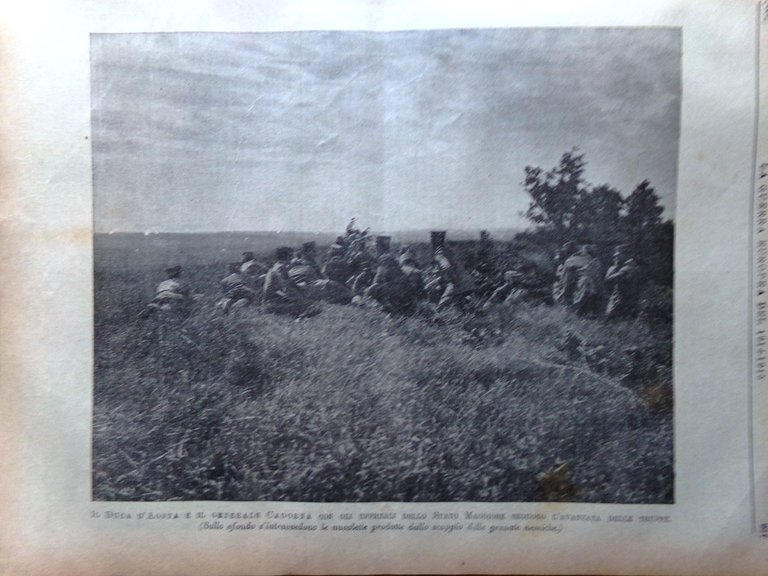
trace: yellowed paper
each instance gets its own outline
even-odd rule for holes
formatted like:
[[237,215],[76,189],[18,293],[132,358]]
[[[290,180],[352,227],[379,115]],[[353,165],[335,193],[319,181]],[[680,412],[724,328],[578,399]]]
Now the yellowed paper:
[[[537,4],[353,2],[201,3],[104,3],[70,0],[4,8],[2,24],[2,249],[0,372],[4,437],[0,524],[0,566],[6,574],[557,573],[755,574],[765,572],[768,525],[765,423],[759,314],[760,223],[764,130],[758,135],[766,33],[765,6],[751,1],[543,2]],[[528,206],[523,192],[501,201],[503,183],[518,187],[526,164],[551,168],[572,145],[585,151],[589,182],[613,184],[626,194],[649,173],[674,224],[673,478],[659,470],[659,486],[638,495],[626,488],[613,499],[603,495],[649,470],[606,466],[605,490],[574,488],[579,466],[553,459],[534,471],[519,498],[494,496],[506,478],[472,484],[474,499],[423,497],[436,487],[395,499],[385,490],[356,495],[333,495],[296,480],[311,502],[274,486],[232,493],[213,473],[211,485],[180,486],[182,475],[155,482],[140,474],[172,455],[181,470],[194,457],[189,435],[171,439],[175,452],[117,441],[119,425],[149,434],[127,380],[123,402],[99,404],[102,393],[120,394],[121,381],[97,376],[126,374],[102,363],[130,357],[145,344],[128,338],[104,355],[100,335],[100,242],[126,232],[146,234],[149,247],[156,233],[250,230],[341,234],[349,216],[402,244],[406,228],[428,245],[427,229],[448,228],[449,235],[489,228],[501,244],[501,229]],[[128,280],[119,300],[133,334],[145,334],[133,316],[149,301],[167,263],[138,248],[121,263],[153,261],[140,281]],[[273,419],[281,435],[300,427],[288,395],[267,398],[282,414],[259,412],[258,399],[244,393],[241,410],[227,415],[226,426],[241,426],[244,418]],[[336,309],[327,307],[317,316],[294,324],[253,313],[256,326],[282,326],[287,340],[312,331]],[[569,383],[587,374],[610,387],[618,378],[587,363],[564,369],[559,356],[549,360]],[[406,417],[381,437],[383,450],[417,434]],[[493,357],[491,344],[469,341],[456,365]],[[210,286],[216,286],[239,244],[210,259]],[[501,55],[520,44],[518,58],[532,67],[527,75],[512,76]],[[198,295],[213,329],[225,325],[205,284]],[[190,82],[180,71],[219,71],[233,82]],[[216,112],[238,103],[243,86],[253,89],[241,120]],[[212,354],[185,331],[178,343],[193,356]],[[335,92],[308,78],[291,85],[297,69],[327,76]],[[513,470],[525,469],[520,454],[542,455],[553,449],[543,444],[516,452]],[[288,438],[281,449],[285,457],[318,439]],[[168,95],[146,96],[157,86],[172,87],[178,106],[168,110]],[[240,47],[258,52],[259,71],[248,69]],[[349,463],[355,447],[339,442],[335,459]],[[359,55],[358,66],[332,68],[346,41],[343,63]],[[313,476],[319,484],[348,470],[330,468]],[[190,372],[184,380],[198,391],[209,380]],[[591,83],[620,84],[612,100]],[[632,411],[635,401],[621,388],[619,410]],[[169,386],[167,398],[154,389],[158,411],[178,392]],[[239,469],[241,487],[264,471]],[[377,420],[344,413],[352,427]],[[178,136],[159,147],[159,126]],[[384,315],[364,309],[361,318],[380,323]],[[256,189],[263,206],[248,205],[249,190]],[[208,405],[192,406],[204,427]],[[544,362],[525,349],[518,360]],[[564,74],[560,84],[546,77],[553,69]],[[483,196],[462,192],[477,181]],[[514,329],[497,350],[508,351]],[[481,427],[483,412],[465,427]],[[194,177],[202,192],[184,187]],[[383,347],[391,325],[381,324]],[[379,364],[361,379],[378,377]],[[166,369],[136,364],[136,371]],[[429,138],[420,122],[433,123]],[[619,131],[610,122],[628,118]],[[635,450],[658,453],[639,442]],[[225,385],[212,377],[212,392]],[[563,149],[546,147],[561,138]]]

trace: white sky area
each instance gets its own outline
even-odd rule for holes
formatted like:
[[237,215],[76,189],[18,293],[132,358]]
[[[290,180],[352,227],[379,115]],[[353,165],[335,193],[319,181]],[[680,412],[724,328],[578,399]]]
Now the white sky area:
[[587,157],[586,179],[594,185],[607,183],[627,194],[643,179],[649,179],[664,203],[667,218],[674,215],[681,93],[680,30],[671,28],[552,28],[358,32],[104,34],[92,36],[92,139],[96,230],[182,232],[242,230],[341,232],[351,216],[374,230],[520,228],[528,225],[520,214],[529,204],[521,184],[525,165],[553,168],[563,153],[577,146]]

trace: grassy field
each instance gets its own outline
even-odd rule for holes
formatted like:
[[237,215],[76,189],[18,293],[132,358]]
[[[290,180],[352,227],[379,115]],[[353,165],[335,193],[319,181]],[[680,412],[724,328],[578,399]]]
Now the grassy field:
[[[608,323],[576,317],[561,309],[539,304],[500,308],[478,317],[445,316],[438,323],[426,316],[391,319],[376,310],[326,305],[318,316],[298,321],[249,308],[225,318],[214,306],[228,253],[217,259],[217,247],[184,258],[186,279],[199,298],[189,319],[172,322],[135,319],[150,297],[166,259],[150,246],[139,247],[143,257],[132,256],[129,239],[111,246],[97,243],[95,377],[93,429],[93,497],[98,500],[482,501],[573,501],[671,504],[673,497],[673,443],[671,373],[671,328],[638,321]],[[630,362],[623,350],[629,346],[649,347],[665,358],[653,379],[628,387],[619,378]],[[568,332],[578,333],[608,359],[597,373],[583,358],[572,358],[557,346]],[[232,243],[232,255],[252,247]]]

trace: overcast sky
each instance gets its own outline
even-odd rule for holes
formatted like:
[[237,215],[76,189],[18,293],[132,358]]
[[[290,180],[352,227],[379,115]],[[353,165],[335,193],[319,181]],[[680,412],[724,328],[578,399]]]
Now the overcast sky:
[[680,97],[680,31],[672,28],[508,29],[372,32],[105,34],[92,36],[93,159],[96,230],[101,231],[199,231],[244,230],[341,231],[351,215],[374,230],[515,228],[527,225],[519,214],[529,201],[520,184],[526,164],[552,168],[563,153],[575,146],[586,154],[588,182],[613,185],[626,194],[643,179],[650,179],[672,217],[676,184]]

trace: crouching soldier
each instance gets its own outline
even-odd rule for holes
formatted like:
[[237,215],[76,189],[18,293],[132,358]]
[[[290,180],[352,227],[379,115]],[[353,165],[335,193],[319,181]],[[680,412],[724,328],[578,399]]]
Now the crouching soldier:
[[267,312],[278,314],[285,314],[297,317],[307,317],[319,312],[303,295],[301,291],[289,275],[289,264],[293,251],[290,247],[278,247],[276,251],[276,262],[267,274],[264,285],[264,304]]
[[376,236],[376,247],[378,256],[376,273],[371,284],[365,291],[365,296],[378,302],[384,311],[395,314],[409,314],[414,311],[417,301],[417,295],[413,292],[411,282],[401,268],[395,255],[390,252],[391,237],[387,236]]
[[482,309],[486,311],[498,304],[509,304],[517,301],[521,296],[520,288],[518,288],[518,284],[522,281],[523,277],[521,273],[514,270],[509,270],[504,272],[503,277],[503,283],[494,290],[483,305]]
[[333,244],[330,248],[329,253],[329,257],[321,271],[325,278],[344,284],[349,280],[352,275],[352,266],[345,260],[343,247],[338,244]]
[[153,299],[142,312],[139,316],[141,318],[146,318],[156,312],[169,312],[181,315],[188,312],[190,298],[189,291],[180,278],[182,271],[182,266],[173,266],[166,269],[167,278],[157,286],[156,293]]
[[291,259],[287,271],[288,275],[295,285],[306,297],[310,297],[312,291],[311,286],[322,277],[319,266],[317,264],[315,256],[315,242],[306,242],[302,244],[301,249],[296,252],[295,257]]
[[422,299],[426,294],[422,272],[415,257],[415,254],[410,250],[405,250],[399,258],[399,265],[408,282],[410,294],[416,299]]
[[343,258],[343,247],[337,244],[335,244],[330,247],[329,258],[321,272],[324,278],[315,281],[312,285],[312,298],[319,299],[330,303],[339,304],[349,304],[353,297],[352,291],[348,283],[352,276],[352,266]]
[[[325,277],[325,272],[320,270],[316,258],[316,248],[314,242],[305,242],[299,254],[292,260],[288,274],[290,278],[299,289],[305,298],[315,301],[323,301],[334,304],[348,304],[352,298],[351,290],[343,283],[347,280],[344,271],[334,268],[334,264],[341,264],[344,268],[349,266],[342,260],[330,262],[331,266],[329,270],[334,277]],[[343,282],[338,278],[344,278]]]
[[297,252],[291,263],[291,269],[306,267],[310,269],[313,275],[317,278],[321,277],[320,267],[317,261],[317,252],[316,243],[312,241],[303,242],[301,247]]
[[241,274],[241,262],[234,262],[229,264],[229,270],[230,274],[221,281],[221,286],[224,292],[224,296],[219,303],[225,315],[234,307],[242,307],[254,304],[257,298],[257,292],[251,288],[247,286],[245,277]]
[[372,268],[369,260],[364,260],[359,263],[359,268],[347,282],[347,287],[349,287],[352,293],[352,304],[363,306],[366,304],[365,292],[372,283],[375,276],[375,272]]
[[239,272],[245,276],[256,276],[264,274],[268,271],[267,266],[257,260],[256,260],[254,252],[250,251],[242,252],[242,260],[239,266]]

